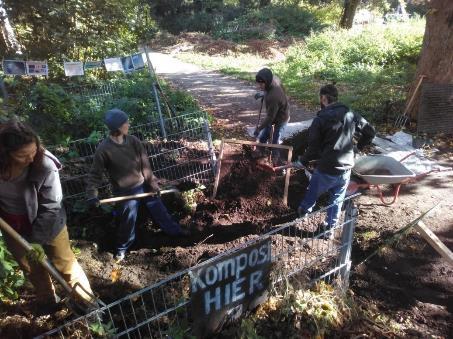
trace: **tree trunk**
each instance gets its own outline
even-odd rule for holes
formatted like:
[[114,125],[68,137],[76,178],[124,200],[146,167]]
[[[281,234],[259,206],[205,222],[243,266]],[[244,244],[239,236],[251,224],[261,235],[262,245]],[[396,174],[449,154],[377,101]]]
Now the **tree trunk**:
[[[408,94],[406,104],[408,104],[415,90],[418,81],[421,75],[425,75],[424,81],[435,84],[453,84],[453,1],[449,0],[433,0],[429,3],[429,9],[426,16],[426,25],[422,47],[419,59],[417,65],[416,73],[410,90]],[[417,118],[421,92],[419,89],[415,95],[412,105],[409,108],[408,113],[413,120]]]
[[354,17],[358,6],[360,2],[360,0],[345,0],[343,10],[342,17],[340,21],[340,27],[348,29],[352,28],[353,22]]
[[22,54],[22,50],[20,45],[17,39],[13,28],[10,23],[5,9],[2,0],[0,0],[0,25],[2,37],[6,47],[6,51],[13,51],[18,54]]

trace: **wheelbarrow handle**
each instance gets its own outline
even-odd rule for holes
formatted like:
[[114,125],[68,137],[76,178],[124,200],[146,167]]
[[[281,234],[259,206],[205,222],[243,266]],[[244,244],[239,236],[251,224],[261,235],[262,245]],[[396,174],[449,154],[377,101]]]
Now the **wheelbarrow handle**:
[[118,202],[123,201],[135,199],[140,199],[152,196],[156,196],[159,194],[177,193],[181,192],[177,189],[168,189],[166,190],[162,190],[157,193],[158,192],[153,192],[143,193],[132,195],[122,196],[104,199],[100,200],[99,203],[101,204],[105,204]]

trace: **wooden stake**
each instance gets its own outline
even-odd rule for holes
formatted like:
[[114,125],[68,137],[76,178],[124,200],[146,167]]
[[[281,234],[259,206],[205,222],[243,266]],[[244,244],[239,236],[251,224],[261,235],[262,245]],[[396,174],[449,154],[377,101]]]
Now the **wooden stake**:
[[220,148],[220,152],[219,157],[217,162],[216,173],[212,198],[213,200],[215,197],[217,192],[219,181],[220,172],[221,164],[223,157],[225,141],[222,139],[221,145]]
[[449,264],[453,266],[453,253],[448,249],[446,245],[442,243],[438,237],[432,232],[421,219],[414,227],[431,246],[445,259],[446,259]]

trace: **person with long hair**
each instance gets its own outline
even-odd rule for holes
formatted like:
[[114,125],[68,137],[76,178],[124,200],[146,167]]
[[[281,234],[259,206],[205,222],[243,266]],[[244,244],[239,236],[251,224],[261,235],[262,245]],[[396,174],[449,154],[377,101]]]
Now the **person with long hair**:
[[[44,149],[37,134],[28,126],[15,120],[11,120],[0,126],[0,217],[9,224],[12,228],[29,242],[41,245],[49,260],[62,275],[69,285],[74,288],[79,297],[91,302],[92,292],[89,282],[83,270],[78,263],[71,249],[66,223],[66,215],[62,200],[62,190],[59,176],[60,162],[48,151]],[[8,249],[35,288],[37,303],[41,311],[52,310],[58,306],[59,298],[55,293],[55,289],[50,276],[40,263],[34,260],[30,260],[27,252],[15,239],[6,234],[1,234]]]

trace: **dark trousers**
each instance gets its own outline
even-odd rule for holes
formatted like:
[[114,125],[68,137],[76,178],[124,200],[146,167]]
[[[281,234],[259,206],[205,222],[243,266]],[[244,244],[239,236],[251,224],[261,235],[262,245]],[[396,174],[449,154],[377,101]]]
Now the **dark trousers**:
[[[119,220],[119,228],[117,238],[117,251],[122,252],[126,251],[131,246],[135,239],[135,228],[140,204],[145,204],[146,208],[154,222],[167,234],[172,236],[180,234],[181,229],[180,225],[171,217],[162,201],[159,197],[150,197],[143,199],[135,199],[122,202],[116,206],[116,215]],[[116,196],[120,196],[140,194],[146,192],[145,187],[142,185],[132,189],[114,192]]]

